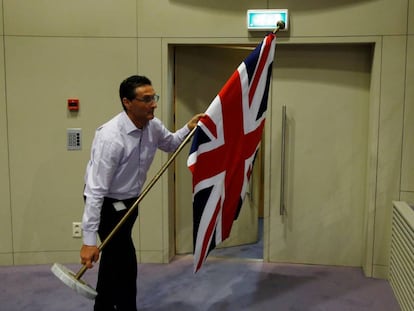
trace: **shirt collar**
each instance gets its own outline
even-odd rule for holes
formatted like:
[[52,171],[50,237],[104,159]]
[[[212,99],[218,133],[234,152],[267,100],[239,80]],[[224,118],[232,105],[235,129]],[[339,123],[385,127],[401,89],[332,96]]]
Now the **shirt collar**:
[[128,116],[126,112],[124,110],[122,113],[121,111],[121,116],[123,127],[124,127],[127,134],[129,134],[133,132],[137,131],[139,132],[143,130],[138,128],[135,125]]

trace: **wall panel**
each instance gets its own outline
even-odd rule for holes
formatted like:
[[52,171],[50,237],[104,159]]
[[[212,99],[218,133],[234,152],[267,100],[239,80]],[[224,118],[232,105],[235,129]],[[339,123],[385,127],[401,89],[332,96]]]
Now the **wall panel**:
[[414,0],[409,0],[408,9],[408,28],[407,33],[410,35],[414,35]]
[[[144,260],[157,261],[162,257],[165,235],[167,226],[165,222],[167,218],[163,217],[164,211],[168,211],[169,206],[167,201],[164,205],[163,196],[163,188],[166,184],[166,173],[154,186],[144,199],[140,205],[140,216],[138,220],[139,226],[139,247],[141,256]],[[138,70],[137,74],[146,75],[151,81],[156,92],[161,96],[155,113],[156,117],[160,119],[172,130],[168,125],[170,117],[163,115],[163,107],[170,105],[167,100],[162,91],[162,79],[161,72],[162,68],[161,57],[161,39],[157,38],[140,38],[138,41]],[[147,183],[154,177],[167,157],[165,153],[158,151],[147,175]]]
[[102,36],[131,37],[136,36],[136,0],[73,0],[69,1],[61,0],[39,0],[35,1],[17,0],[3,0],[4,9],[5,33],[9,35],[72,36]]
[[376,207],[375,216],[375,230],[373,263],[376,268],[376,273],[383,274],[382,270],[386,271],[387,267],[391,233],[391,223],[392,201],[398,199],[399,195],[400,168],[401,162],[402,124],[404,97],[405,66],[406,40],[404,36],[392,36],[390,37],[384,37],[382,48],[382,65],[380,98],[379,133],[377,183]]
[[12,244],[11,217],[10,200],[9,168],[8,147],[7,108],[5,94],[4,65],[4,51],[3,36],[0,41],[0,196],[1,200],[0,209],[0,264],[9,264],[12,262],[11,257],[13,247]]
[[400,196],[400,200],[406,202],[412,206],[414,206],[414,191],[412,192],[406,192],[402,191]]
[[[83,178],[95,129],[122,109],[118,93],[119,84],[125,76],[135,73],[137,61],[136,39],[96,38],[66,38],[6,37],[6,51],[7,85],[10,145],[10,160],[13,232],[16,252],[38,252],[78,250],[81,244],[80,239],[73,239],[71,235],[71,222],[80,221],[83,213]],[[66,128],[82,128],[82,151],[66,151]],[[68,113],[66,99],[77,96],[80,100],[80,111],[76,114]],[[27,51],[31,51],[31,56],[27,58]]]
[[[291,23],[289,32],[291,36],[327,36],[350,35],[376,35],[380,34],[389,35],[401,34],[406,33],[408,0],[381,0],[373,1],[369,0],[335,1],[321,0],[311,1],[289,0],[251,1],[203,1],[197,2],[186,0],[174,0],[167,3],[160,3],[158,8],[154,8],[154,2],[150,0],[138,1],[138,36],[185,36],[205,37],[210,36],[221,37],[244,36],[249,35],[246,26],[246,9],[281,8],[289,9]],[[390,24],[382,21],[393,20]],[[394,21],[392,16],[398,16]]]
[[0,34],[3,35],[3,7],[2,3],[3,5],[3,0],[1,0],[0,5],[0,19],[1,23],[0,24]]
[[157,2],[150,0],[138,0],[138,37],[145,37],[229,37],[240,36],[245,37],[248,33],[246,27],[246,11],[250,8],[255,8],[259,9],[266,8],[267,0],[229,0],[225,1],[219,0],[202,1],[180,0],[163,1]]
[[[364,35],[387,35],[404,34],[406,30],[407,16],[407,6],[408,0],[377,0],[373,1],[369,0],[338,0],[334,1],[324,0],[305,1],[297,0],[270,0],[268,6],[278,8],[288,8],[292,22],[290,34],[294,36],[330,36],[349,35],[353,36]],[[389,20],[393,22],[385,22]]]
[[414,191],[414,122],[413,124],[414,116],[414,90],[412,86],[414,86],[414,35],[408,36],[407,49],[406,79],[405,84],[406,88],[405,99],[404,122],[404,132],[402,166],[401,191]]

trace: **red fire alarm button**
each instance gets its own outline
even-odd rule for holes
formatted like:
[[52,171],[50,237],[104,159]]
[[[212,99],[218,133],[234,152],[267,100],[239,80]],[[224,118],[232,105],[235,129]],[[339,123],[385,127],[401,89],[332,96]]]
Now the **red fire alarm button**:
[[68,100],[68,110],[71,111],[79,111],[79,99],[73,98],[69,99]]

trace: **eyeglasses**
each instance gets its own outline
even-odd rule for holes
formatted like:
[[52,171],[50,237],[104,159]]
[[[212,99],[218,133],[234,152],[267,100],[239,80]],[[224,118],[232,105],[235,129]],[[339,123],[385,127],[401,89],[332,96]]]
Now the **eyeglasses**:
[[156,95],[151,95],[145,96],[142,98],[134,98],[137,100],[143,102],[147,104],[154,102],[158,102],[158,101],[160,97],[159,95],[155,94]]

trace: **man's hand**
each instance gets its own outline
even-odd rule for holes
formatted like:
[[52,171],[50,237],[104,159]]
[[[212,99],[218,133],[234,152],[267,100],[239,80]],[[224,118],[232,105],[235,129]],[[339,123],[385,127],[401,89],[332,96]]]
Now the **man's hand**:
[[192,117],[192,119],[187,123],[187,127],[191,130],[190,131],[194,129],[196,127],[199,120],[201,118],[205,117],[205,114],[203,113],[199,113]]
[[81,263],[81,264],[85,265],[89,269],[93,267],[93,262],[97,262],[99,259],[99,250],[97,246],[83,245],[80,251]]

